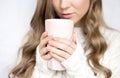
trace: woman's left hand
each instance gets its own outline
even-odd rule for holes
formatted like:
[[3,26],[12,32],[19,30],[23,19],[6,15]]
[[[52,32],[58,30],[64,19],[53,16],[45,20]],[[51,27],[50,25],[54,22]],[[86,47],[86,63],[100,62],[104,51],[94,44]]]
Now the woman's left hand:
[[66,60],[72,55],[76,48],[76,41],[75,34],[73,34],[72,41],[62,38],[60,38],[56,37],[49,41],[47,46],[48,52],[49,50],[52,57],[60,62],[62,62]]

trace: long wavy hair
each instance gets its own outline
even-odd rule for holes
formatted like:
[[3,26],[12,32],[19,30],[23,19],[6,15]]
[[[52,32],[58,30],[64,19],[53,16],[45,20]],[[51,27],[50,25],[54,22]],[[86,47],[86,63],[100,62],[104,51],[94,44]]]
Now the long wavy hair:
[[[19,52],[21,52],[22,56],[20,62],[14,67],[10,73],[11,74],[13,74],[13,78],[15,77],[22,78],[31,78],[33,69],[34,69],[35,63],[36,62],[35,58],[35,54],[36,48],[39,44],[40,40],[40,38],[42,34],[45,30],[45,19],[55,18],[59,18],[59,16],[58,16],[53,8],[51,1],[52,0],[38,0],[35,12],[31,21],[31,25],[30,29],[27,34],[27,40],[22,47],[21,47]],[[107,44],[104,38],[101,34],[99,28],[99,26],[106,26],[106,25],[103,19],[102,12],[102,0],[91,0],[90,2],[90,6],[88,11],[85,16],[81,19],[81,23],[83,27],[80,27],[83,29],[83,33],[86,39],[85,40],[86,45],[85,48],[86,53],[88,49],[90,49],[90,53],[87,56],[87,61],[89,65],[95,74],[96,75],[98,73],[102,73],[105,77],[106,78],[110,78],[112,74],[110,70],[102,65],[100,64],[100,60],[103,56],[107,48]]]

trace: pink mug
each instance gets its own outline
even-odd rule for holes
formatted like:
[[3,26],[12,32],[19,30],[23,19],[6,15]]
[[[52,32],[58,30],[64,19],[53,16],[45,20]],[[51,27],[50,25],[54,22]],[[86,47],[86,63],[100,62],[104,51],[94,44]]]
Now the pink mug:
[[[49,36],[57,37],[64,38],[71,40],[71,39],[73,32],[73,28],[74,26],[73,21],[72,21],[68,19],[46,19],[45,22],[45,31],[47,31]],[[52,59],[48,61],[48,68],[53,69],[51,70],[56,70],[60,71],[65,70],[64,66],[62,66],[62,64],[53,58]]]

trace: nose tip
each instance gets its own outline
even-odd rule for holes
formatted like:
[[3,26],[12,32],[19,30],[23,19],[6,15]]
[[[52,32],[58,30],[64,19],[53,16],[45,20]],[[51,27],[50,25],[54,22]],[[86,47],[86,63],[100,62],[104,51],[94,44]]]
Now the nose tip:
[[69,7],[70,7],[70,5],[69,0],[61,0],[61,4],[60,5],[61,9],[65,9]]

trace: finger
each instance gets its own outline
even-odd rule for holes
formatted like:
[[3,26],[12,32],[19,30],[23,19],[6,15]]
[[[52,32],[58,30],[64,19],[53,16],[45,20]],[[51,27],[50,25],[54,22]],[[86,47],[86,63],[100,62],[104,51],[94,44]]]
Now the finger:
[[71,56],[70,55],[70,54],[67,53],[61,50],[54,47],[48,45],[47,47],[48,51],[52,52],[62,58],[66,59]]
[[60,42],[69,46],[70,46],[70,47],[75,49],[76,44],[73,42],[69,40],[62,38],[54,37],[53,39],[56,41]]
[[46,37],[48,36],[48,32],[43,32],[43,34],[41,36],[40,40],[41,40]]
[[43,59],[48,61],[49,60],[52,58],[51,54],[49,53],[42,57]]
[[48,50],[45,46],[45,48],[42,48],[40,51],[40,55],[43,56],[47,54],[48,54]]
[[52,52],[50,52],[51,56],[58,61],[61,62],[65,61],[65,59],[59,56]]
[[51,40],[47,43],[50,45],[54,47],[64,51],[71,55],[74,49],[67,45],[63,44],[63,43]]
[[48,60],[52,58],[51,54],[50,56],[48,49],[47,51],[47,48],[42,48],[44,49],[41,49],[40,53],[41,57],[45,60]]
[[47,37],[41,40],[40,43],[40,47],[42,48],[47,46],[49,40],[53,39],[52,38],[50,35],[49,37]]

